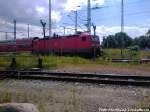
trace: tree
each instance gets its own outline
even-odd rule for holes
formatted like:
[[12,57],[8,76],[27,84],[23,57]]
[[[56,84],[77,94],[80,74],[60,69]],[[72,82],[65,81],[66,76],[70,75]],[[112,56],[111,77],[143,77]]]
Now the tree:
[[150,48],[149,43],[150,40],[149,37],[144,36],[140,36],[139,39],[139,44],[140,48],[145,49],[146,48]]
[[150,29],[149,29],[146,34],[148,35],[149,34],[150,36]]
[[116,35],[110,35],[104,38],[102,44],[103,47],[106,48],[124,48],[136,46],[140,47],[140,49],[150,48],[150,30],[148,30],[146,34],[146,35],[138,37],[134,39],[133,39],[125,33],[120,32],[115,34]]
[[102,44],[104,48],[125,48],[131,45],[132,43],[132,38],[130,37],[125,33],[118,32],[120,33],[116,33],[115,35],[110,35],[103,39],[103,40]]

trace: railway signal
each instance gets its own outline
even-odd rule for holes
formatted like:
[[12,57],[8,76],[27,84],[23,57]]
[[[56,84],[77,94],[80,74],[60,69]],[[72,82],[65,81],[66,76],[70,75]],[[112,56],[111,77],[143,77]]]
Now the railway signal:
[[96,25],[92,24],[94,32],[94,38],[96,35],[96,27],[97,29]]
[[45,39],[46,35],[45,37],[45,31],[46,23],[41,20],[40,21],[40,22],[43,28],[43,33]]

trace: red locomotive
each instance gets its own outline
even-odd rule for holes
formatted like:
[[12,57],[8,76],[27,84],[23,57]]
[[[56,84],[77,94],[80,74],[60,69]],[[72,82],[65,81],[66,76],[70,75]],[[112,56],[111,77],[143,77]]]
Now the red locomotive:
[[20,52],[24,51],[22,52],[28,51],[37,54],[47,54],[49,53],[61,55],[69,54],[72,55],[79,55],[92,56],[96,56],[100,55],[100,45],[99,38],[98,36],[94,36],[87,33],[86,34],[82,33],[78,34],[65,36],[62,36],[54,35],[53,38],[42,38],[42,39],[37,37],[32,39],[18,39],[15,41],[1,41],[0,44],[0,52],[15,52],[13,51]]

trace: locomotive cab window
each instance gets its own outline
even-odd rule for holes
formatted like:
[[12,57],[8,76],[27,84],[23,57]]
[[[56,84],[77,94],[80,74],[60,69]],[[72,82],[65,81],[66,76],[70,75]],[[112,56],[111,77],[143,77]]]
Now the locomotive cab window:
[[82,39],[83,42],[87,41],[86,40],[86,36],[83,36]]
[[92,42],[99,42],[99,37],[97,36],[92,36],[91,39]]

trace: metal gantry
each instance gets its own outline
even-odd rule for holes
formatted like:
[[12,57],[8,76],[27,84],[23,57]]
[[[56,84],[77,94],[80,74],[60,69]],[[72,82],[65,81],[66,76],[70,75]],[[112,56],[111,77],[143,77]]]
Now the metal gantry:
[[122,39],[121,46],[121,56],[123,56],[124,42],[124,36],[123,38],[124,34],[123,35],[124,31],[124,0],[121,0],[121,41]]
[[121,0],[121,32],[124,32],[124,0]]
[[51,0],[49,0],[49,39],[51,36],[52,30],[52,26],[51,15],[51,11],[52,7],[51,9],[52,4],[51,6]]
[[30,38],[30,25],[28,23],[28,38]]
[[78,28],[77,30],[78,25],[77,27],[78,21],[78,14],[76,10],[75,12],[75,33],[76,35]]
[[91,32],[91,0],[88,0],[87,11],[87,30],[90,34]]

